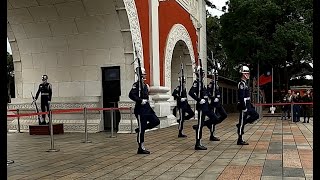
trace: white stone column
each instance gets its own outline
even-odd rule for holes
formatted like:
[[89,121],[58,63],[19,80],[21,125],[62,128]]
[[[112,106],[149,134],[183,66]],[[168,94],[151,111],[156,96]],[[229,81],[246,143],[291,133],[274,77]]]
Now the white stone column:
[[160,73],[159,50],[159,21],[158,12],[159,4],[158,0],[149,0],[149,14],[150,20],[149,18],[150,36],[150,47],[149,45],[150,53],[150,70],[151,75],[150,97],[154,106],[154,110],[156,114],[160,120],[160,128],[167,127],[171,125],[175,120],[170,116],[171,112],[170,107],[170,103],[167,101],[170,99],[170,95],[166,94],[171,90],[166,87],[160,86]]
[[[202,58],[202,63],[203,67],[207,73],[207,51],[206,46],[207,48],[206,41],[206,14],[205,5],[204,1],[198,1],[198,11],[199,17],[198,21],[200,22],[201,26],[200,31],[198,31],[199,41],[199,56],[201,60]],[[205,80],[204,78],[205,83],[207,83],[207,76],[205,76]]]
[[156,114],[160,121],[160,128],[163,128],[168,127],[174,124],[176,124],[176,118],[172,115],[171,110],[170,102],[167,100],[169,100],[171,96],[167,93],[171,90],[170,89],[169,87],[161,87],[151,86],[150,89],[150,94],[154,103],[154,110]]
[[149,26],[150,34],[149,32],[150,38],[150,55],[151,81],[151,85],[154,86],[160,86],[160,72],[159,65],[160,67],[159,58],[159,21],[158,14],[159,2],[156,0],[149,0]]

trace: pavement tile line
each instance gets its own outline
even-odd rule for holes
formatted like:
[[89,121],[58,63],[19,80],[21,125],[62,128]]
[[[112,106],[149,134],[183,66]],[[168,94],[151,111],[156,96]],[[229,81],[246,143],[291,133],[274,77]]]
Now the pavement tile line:
[[[253,150],[253,152],[256,147],[257,147],[258,143],[263,136],[264,132],[266,132],[267,129],[270,123],[270,120],[268,124],[266,127],[260,137],[257,141],[257,142],[254,147]],[[248,162],[251,157],[253,153],[252,151],[251,153],[248,160],[245,165],[241,172],[240,177],[239,175],[239,179],[242,175],[245,169],[248,164]],[[262,168],[262,170],[260,176],[262,176],[263,170]],[[259,126],[260,128],[263,124],[262,122],[261,125]],[[254,135],[254,133],[250,136],[250,137]],[[266,121],[265,119],[264,123]],[[263,166],[261,167],[263,168]]]
[[[224,137],[222,136],[228,133],[233,132],[234,132],[233,134],[229,136],[226,140],[232,136],[232,135],[237,134],[236,132],[236,128],[234,128],[234,126],[236,123],[239,123],[237,122],[235,123],[228,123],[233,125],[231,128],[226,128],[230,130],[228,131],[222,135],[220,135],[220,137]],[[210,166],[215,162],[213,161],[209,166],[202,171],[203,172],[196,177],[200,177],[209,167]],[[236,140],[234,140],[233,143],[228,146],[229,147],[234,144]],[[250,126],[250,128],[246,131],[248,131],[253,127],[255,126]],[[214,150],[214,148],[211,150],[206,153],[206,154],[210,153],[213,149]],[[180,175],[184,173],[186,171],[188,170],[186,170],[181,173],[180,174]],[[193,163],[193,165],[198,162],[201,160],[197,160],[199,161]],[[222,144],[222,141],[219,141],[219,144]],[[216,158],[217,160],[218,158],[223,152]],[[249,136],[248,139],[253,135],[253,134]],[[218,127],[216,130],[217,131],[219,132],[221,131],[218,131]],[[222,128],[221,126],[219,129],[221,130]],[[239,151],[241,148],[237,151],[239,152]],[[209,142],[208,145],[210,142],[209,140]],[[196,153],[195,151],[194,153]]]
[[[226,134],[230,132],[230,131],[234,129],[235,128],[231,128],[229,127],[226,129],[231,129],[222,135],[219,136],[221,137]],[[216,131],[218,132],[222,131],[220,130],[223,129],[224,126],[219,126],[219,128],[216,128]],[[201,139],[204,139],[204,137],[208,137],[207,138],[210,136],[204,135],[206,133],[203,133],[203,138]],[[200,161],[199,160],[195,162],[190,166],[190,167],[196,163]],[[187,168],[184,172],[183,170],[179,175],[183,174],[186,170],[187,171]],[[197,151],[194,150],[194,151],[190,156],[193,154],[195,154]],[[210,152],[211,150],[210,151],[206,151],[205,155],[204,156]],[[162,174],[166,173],[165,172],[163,173],[160,175],[156,177],[160,177]],[[235,124],[233,123],[227,122],[229,123],[227,124]],[[205,145],[207,145],[211,142],[209,141],[210,142]],[[188,159],[186,158],[188,157],[184,158],[184,159]],[[219,145],[221,142],[220,140]],[[213,162],[209,165],[210,166]],[[204,127],[204,128],[208,129],[205,127]],[[182,159],[181,163],[183,161]],[[172,166],[171,170],[173,168]]]
[[[311,161],[313,161],[313,147],[309,140],[308,139],[307,135],[305,134],[307,133],[303,133],[305,128],[305,130],[309,131],[307,132],[310,132],[311,137],[313,135],[312,131],[308,128],[311,127],[313,127],[313,118],[310,118],[310,119],[309,123],[302,123],[297,126],[297,127],[308,144],[308,145],[311,149]],[[313,172],[312,166],[310,167],[311,171],[308,172],[310,173],[306,173],[307,169],[309,170],[310,169],[306,168],[303,167],[304,163],[302,161],[304,154],[301,153],[298,148],[298,144],[297,147],[297,149],[299,157],[300,162],[303,170],[304,170],[304,174],[307,179],[310,179],[306,177],[308,177],[311,173],[311,177]]]
[[[255,144],[254,149],[257,147],[258,143],[262,137],[267,128],[269,126],[267,126],[264,130],[260,137],[257,141],[256,146]],[[244,170],[248,163],[248,162],[252,155],[252,153],[251,153],[248,160],[241,173],[239,178],[240,178]],[[262,168],[261,175],[262,177],[263,170]],[[270,124],[270,120],[269,123],[268,125]],[[272,117],[271,121],[273,119]],[[263,166],[262,167],[263,169]]]
[[[311,134],[313,134],[313,130],[312,129],[311,131],[309,127],[313,127],[313,123],[313,119],[310,119],[309,123],[302,123],[302,125],[299,123],[298,127],[301,132],[303,132],[302,128],[300,127],[303,127],[308,130]],[[311,147],[312,147],[312,145],[306,136],[305,133],[302,133],[305,138]],[[312,123],[310,123],[311,121]]]
[[[47,155],[51,153],[44,152],[49,145],[49,136],[31,136],[26,133],[18,134],[11,134],[8,138],[8,151],[9,157],[16,162],[8,167],[8,179],[39,179],[43,180],[52,179],[142,179],[202,179],[220,179],[228,176],[221,176],[223,173],[234,166],[238,166],[237,171],[238,175],[233,178],[248,179],[254,178],[247,173],[249,172],[257,172],[262,173],[268,157],[268,152],[272,143],[281,141],[282,149],[281,157],[282,161],[282,176],[280,179],[284,176],[283,164],[283,155],[285,147],[288,149],[293,142],[298,148],[296,139],[292,142],[284,144],[284,138],[293,137],[305,141],[310,145],[312,134],[310,131],[311,124],[294,124],[284,121],[280,121],[275,118],[263,118],[252,124],[248,124],[245,129],[244,139],[248,139],[249,146],[236,146],[237,133],[235,124],[238,124],[238,116],[230,116],[223,122],[217,126],[215,135],[222,139],[218,142],[213,142],[209,141],[209,130],[204,126],[203,139],[203,144],[208,146],[208,151],[194,151],[194,132],[191,127],[196,121],[186,121],[185,131],[189,138],[181,139],[177,137],[178,132],[175,126],[148,132],[146,136],[146,147],[151,149],[151,155],[136,155],[136,134],[120,134],[115,138],[107,138],[109,134],[102,133],[90,134],[88,138],[94,142],[90,144],[80,143],[83,137],[83,133],[79,133],[59,135],[55,136],[57,145],[60,149],[59,153]],[[301,158],[305,156],[298,151],[298,157],[302,166],[303,166]],[[303,169],[305,176],[310,175],[310,169]],[[249,169],[252,166],[262,166],[262,169],[257,168]],[[265,150],[265,142],[269,143],[267,150]],[[286,173],[290,173],[291,169],[286,169]],[[260,161],[258,163],[252,162],[256,159]],[[302,153],[309,152],[302,149]],[[244,158],[238,162],[238,158]],[[231,158],[227,157],[229,153]],[[233,177],[229,175],[229,179]]]

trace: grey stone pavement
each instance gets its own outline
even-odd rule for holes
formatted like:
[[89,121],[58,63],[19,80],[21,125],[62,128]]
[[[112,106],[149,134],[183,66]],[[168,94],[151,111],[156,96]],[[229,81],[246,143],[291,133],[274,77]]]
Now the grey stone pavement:
[[84,133],[67,133],[54,136],[56,148],[61,150],[57,152],[46,152],[50,147],[50,137],[45,135],[39,136],[30,135],[26,133],[8,133],[8,159],[16,161],[8,166],[8,179],[12,180],[19,179],[39,179],[43,180],[56,179],[60,180],[77,179],[82,180],[89,179],[132,179],[147,180],[151,179],[164,180],[175,179],[180,180],[203,179],[207,180],[222,179],[230,180],[234,179],[249,180],[254,179],[269,180],[290,179],[295,180],[312,179],[313,120],[309,123],[295,123],[275,117],[265,117],[253,124],[248,124],[245,128],[244,139],[249,142],[249,146],[240,146],[236,145],[237,133],[236,135],[237,114],[231,114],[227,119],[216,127],[216,135],[222,140],[218,142],[209,142],[209,129],[204,126],[203,143],[209,150],[203,151],[194,151],[195,134],[191,127],[197,120],[187,121],[185,125],[185,133],[189,137],[182,139],[177,137],[177,125],[167,128],[146,132],[145,147],[151,151],[150,155],[137,155],[136,134],[117,134],[117,138],[109,138],[110,134],[104,132],[89,134],[89,139],[93,143],[81,143],[84,138]]

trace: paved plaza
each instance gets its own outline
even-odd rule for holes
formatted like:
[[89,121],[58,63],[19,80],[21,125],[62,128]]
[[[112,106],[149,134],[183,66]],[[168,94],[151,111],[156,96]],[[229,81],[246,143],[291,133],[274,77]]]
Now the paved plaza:
[[110,134],[103,132],[89,135],[89,139],[93,143],[81,143],[84,138],[84,133],[66,133],[62,135],[55,135],[55,148],[60,149],[60,152],[46,152],[50,147],[50,136],[32,136],[27,133],[8,133],[8,159],[16,161],[8,166],[8,179],[39,179],[43,180],[56,179],[62,180],[75,179],[83,180],[88,179],[132,179],[147,180],[151,179],[164,180],[175,179],[180,180],[203,179],[207,180],[222,179],[229,180],[236,179],[247,180],[256,179],[269,180],[290,179],[295,180],[312,179],[313,120],[309,123],[293,123],[286,120],[282,121],[279,117],[265,117],[254,124],[248,124],[245,129],[244,140],[249,142],[249,146],[240,146],[236,145],[237,136],[236,132],[237,114],[230,114],[226,120],[217,126],[216,135],[222,140],[218,142],[209,142],[209,130],[204,126],[203,143],[209,150],[203,151],[194,151],[195,133],[190,127],[197,122],[193,119],[185,124],[185,134],[189,136],[183,139],[177,137],[177,125],[167,128],[147,132],[145,145],[147,149],[151,151],[151,155],[137,155],[136,134],[117,134],[117,138],[109,138]]

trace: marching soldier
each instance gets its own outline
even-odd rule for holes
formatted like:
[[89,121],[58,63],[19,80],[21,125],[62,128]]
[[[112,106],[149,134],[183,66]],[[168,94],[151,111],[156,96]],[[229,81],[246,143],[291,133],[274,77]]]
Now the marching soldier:
[[[149,86],[143,82],[146,80],[146,76],[145,69],[141,68],[142,75],[142,79],[141,86],[139,82],[140,81],[135,82],[133,85],[131,90],[129,94],[129,98],[134,101],[135,101],[135,105],[134,112],[136,117],[138,121],[138,128],[135,130],[137,134],[138,149],[137,153],[140,154],[150,154],[150,152],[144,148],[144,140],[145,130],[154,128],[160,124],[160,121],[151,107],[149,103]],[[139,70],[135,70],[138,75],[137,71]]]
[[[214,74],[212,81],[209,83],[208,88],[209,95],[210,99],[210,107],[216,115],[219,115],[217,124],[221,123],[221,122],[227,118],[227,114],[220,102],[221,98],[221,94],[219,90],[219,87],[217,83],[218,79],[218,71],[217,69],[213,69],[212,74]],[[210,141],[220,141],[220,139],[214,136],[215,126],[213,123],[211,127],[207,127],[210,129]]]
[[[40,92],[41,94],[41,111],[44,112],[49,111],[52,95],[52,86],[51,84],[46,81],[48,81],[48,77],[47,75],[43,75],[42,78],[42,83],[40,84],[36,94],[35,101],[38,99]],[[42,122],[40,122],[40,125],[44,125],[48,124],[45,119],[45,114],[43,114],[42,117]],[[48,118],[50,118],[50,116],[48,113]]]
[[237,145],[247,145],[249,144],[242,139],[242,135],[244,134],[244,126],[248,123],[252,123],[259,118],[259,115],[255,110],[253,106],[250,101],[250,94],[249,87],[247,84],[247,80],[249,80],[250,76],[250,72],[248,67],[246,66],[242,66],[240,70],[240,72],[242,75],[240,82],[238,84],[238,102],[237,106],[240,113],[239,119],[239,123],[236,125],[238,129],[237,131],[238,135],[238,138]]
[[[305,122],[309,123],[310,116],[311,112],[311,105],[307,104],[303,104],[305,105],[302,105],[303,111],[304,119],[303,123],[307,123]],[[306,94],[303,96],[302,101],[304,103],[309,103],[313,102],[312,96],[310,94],[310,90],[307,90]],[[306,120],[307,117],[307,122]]]
[[[173,92],[172,95],[177,101],[177,108],[179,111],[180,115],[180,119],[177,120],[179,124],[179,132],[178,137],[180,138],[187,137],[187,136],[183,134],[183,124],[185,120],[189,120],[190,119],[195,115],[190,106],[187,99],[187,94],[186,89],[184,85],[186,81],[185,77],[181,78],[180,76],[179,79],[180,84],[183,84],[182,87],[179,84],[177,87]],[[182,78],[182,83],[181,81]],[[186,114],[187,112],[187,116]]]
[[[204,74],[204,72],[201,67],[202,66],[198,66],[196,74],[197,78],[194,82],[193,85],[189,91],[189,95],[195,100],[197,101],[196,108],[198,112],[198,123],[197,125],[193,125],[193,129],[196,130],[196,139],[195,150],[207,150],[207,148],[201,144],[202,133],[202,129],[204,125],[208,127],[212,127],[212,124],[217,124],[218,119],[214,112],[209,108],[209,104],[208,99],[209,94],[207,90],[205,85],[203,85],[203,80],[202,78]],[[209,120],[205,121],[205,116],[209,117]]]

